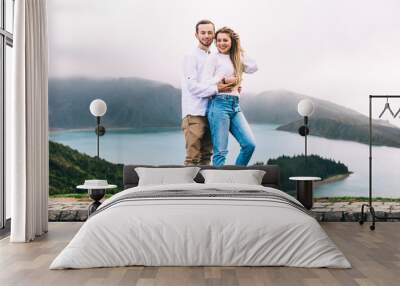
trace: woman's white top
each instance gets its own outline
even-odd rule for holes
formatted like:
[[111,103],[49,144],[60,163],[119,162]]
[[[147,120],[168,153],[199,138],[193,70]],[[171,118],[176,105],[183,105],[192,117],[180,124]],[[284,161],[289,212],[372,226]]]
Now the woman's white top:
[[[205,65],[203,69],[202,80],[205,83],[211,86],[215,86],[219,82],[225,77],[230,77],[234,76],[234,67],[229,55],[230,54],[224,54],[217,52],[219,53],[208,55]],[[246,53],[242,53],[241,59],[243,66],[243,71],[250,74],[256,72],[258,69],[256,62],[252,59],[247,56]],[[229,92],[224,92],[224,94],[236,95],[236,96],[240,95],[236,87],[236,89]]]

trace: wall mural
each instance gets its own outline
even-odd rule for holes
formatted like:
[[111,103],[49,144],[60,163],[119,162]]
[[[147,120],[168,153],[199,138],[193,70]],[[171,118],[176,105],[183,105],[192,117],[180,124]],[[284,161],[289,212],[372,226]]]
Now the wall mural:
[[[123,164],[279,164],[282,170],[282,188],[290,194],[296,188],[290,176],[317,176],[322,178],[315,190],[315,197],[368,197],[368,94],[395,94],[400,91],[398,76],[400,72],[400,40],[394,27],[400,27],[400,20],[390,12],[397,4],[392,0],[379,5],[371,1],[333,2],[319,1],[268,1],[258,4],[202,1],[90,1],[49,0],[50,77],[49,82],[50,166],[50,195],[76,193],[76,186],[91,178],[105,179],[119,187],[112,192],[121,191]],[[400,117],[397,111],[400,100],[391,99],[393,113],[386,112],[380,117],[387,101],[384,97],[373,104],[374,196],[399,198],[400,140]],[[97,151],[96,118],[91,112],[90,103],[99,98],[107,105],[101,118],[102,134]],[[299,132],[307,135],[307,158],[305,158],[305,138]]]

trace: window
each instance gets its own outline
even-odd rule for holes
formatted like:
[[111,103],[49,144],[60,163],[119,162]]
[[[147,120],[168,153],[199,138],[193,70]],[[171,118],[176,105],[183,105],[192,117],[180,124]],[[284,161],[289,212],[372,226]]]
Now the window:
[[11,33],[13,33],[13,29],[14,11],[14,0],[5,0],[5,15],[6,13],[5,22],[5,30]]
[[0,0],[0,79],[0,229],[4,230],[10,216],[10,194],[6,192],[5,183],[5,164],[4,160],[5,150],[4,151],[5,143],[5,123],[4,119],[5,111],[5,96],[11,92],[11,80],[12,58],[13,34],[14,8],[14,0]]

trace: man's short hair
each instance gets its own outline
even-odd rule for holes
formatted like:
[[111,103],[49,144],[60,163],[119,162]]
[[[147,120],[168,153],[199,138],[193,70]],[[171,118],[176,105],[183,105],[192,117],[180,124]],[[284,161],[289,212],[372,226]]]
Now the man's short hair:
[[196,25],[196,33],[198,33],[198,29],[199,25],[208,24],[212,24],[215,31],[215,27],[214,23],[209,20],[204,19],[204,20],[199,21]]

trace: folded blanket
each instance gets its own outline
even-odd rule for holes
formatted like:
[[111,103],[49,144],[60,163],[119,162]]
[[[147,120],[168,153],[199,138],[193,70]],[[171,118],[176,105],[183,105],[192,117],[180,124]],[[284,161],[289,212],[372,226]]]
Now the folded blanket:
[[161,190],[141,192],[132,192],[124,194],[113,200],[104,204],[103,206],[93,213],[91,217],[112,207],[120,203],[131,201],[139,201],[157,199],[167,199],[184,200],[196,198],[197,199],[224,198],[244,200],[243,199],[249,200],[254,199],[258,201],[262,200],[266,201],[279,203],[288,205],[293,207],[300,211],[312,216],[311,212],[306,209],[301,203],[295,200],[291,199],[284,195],[266,190],[253,189],[227,190],[220,187],[218,188],[204,188],[200,190]]

